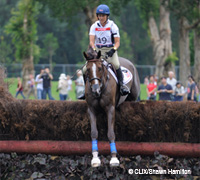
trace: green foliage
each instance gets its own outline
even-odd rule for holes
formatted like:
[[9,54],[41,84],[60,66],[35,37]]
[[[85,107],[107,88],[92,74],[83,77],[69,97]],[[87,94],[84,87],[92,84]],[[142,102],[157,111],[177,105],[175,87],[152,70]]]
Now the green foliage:
[[55,37],[54,37],[53,33],[50,33],[46,34],[46,35],[43,41],[44,48],[43,49],[43,56],[45,57],[49,57],[54,55],[56,50],[57,50],[58,46],[59,47],[57,38]]
[[87,9],[90,9],[95,8],[100,4],[106,4],[110,6],[113,13],[119,15],[119,13],[121,9],[121,7],[127,4],[130,0],[96,0],[98,1],[90,0],[72,0],[68,1],[64,0],[41,0],[37,0],[50,8],[53,16],[56,17],[57,17],[61,20],[66,21],[70,21],[72,20],[71,17],[81,13],[86,13]]
[[150,16],[152,16],[156,18],[157,18],[159,14],[160,0],[136,0],[134,1],[137,8],[139,10],[141,19],[144,21],[143,25],[146,29],[148,26],[148,21]]
[[172,62],[173,64],[177,63],[175,62],[179,60],[179,58],[177,56],[176,52],[174,52],[168,56],[165,61],[168,62]]
[[9,56],[10,55],[12,51],[11,46],[4,41],[4,37],[2,37],[4,36],[0,37],[0,64],[4,63],[3,64],[7,63],[5,64],[10,64],[11,62],[11,60]]
[[200,4],[199,0],[172,0],[168,1],[170,0],[164,0],[169,2],[169,4],[168,8],[169,8],[171,12],[173,12],[175,16],[176,16],[178,20],[179,19],[183,16],[187,18],[188,20],[192,22],[195,19],[200,18],[199,5]]
[[134,59],[133,56],[133,54],[131,46],[131,40],[129,34],[125,31],[123,29],[123,25],[122,25],[119,17],[118,17],[116,18],[115,19],[115,23],[118,25],[120,33],[120,47],[118,51],[118,55],[125,58],[132,60]]
[[12,16],[9,21],[5,28],[6,33],[12,36],[12,41],[16,49],[15,58],[16,56],[17,61],[21,62],[21,60],[30,57],[30,55],[35,55],[32,53],[37,52],[38,54],[38,47],[34,45],[36,43],[37,39],[37,29],[36,20],[39,8],[39,4],[32,0],[20,0],[18,4],[16,9],[12,10]]
[[[121,41],[121,45],[119,50],[124,49],[124,53],[121,55],[121,51],[118,55],[123,56],[129,58],[127,59],[133,60],[134,63],[139,64],[152,64],[152,53],[151,42],[146,30],[142,26],[142,20],[139,16],[139,12],[135,6],[135,3],[136,2],[132,1],[127,4],[125,8],[123,8],[120,16],[118,16],[114,19],[118,19],[117,24],[119,20],[120,24],[119,25],[120,29]],[[127,37],[123,37],[124,31],[127,35]],[[125,40],[127,39],[128,41]]]

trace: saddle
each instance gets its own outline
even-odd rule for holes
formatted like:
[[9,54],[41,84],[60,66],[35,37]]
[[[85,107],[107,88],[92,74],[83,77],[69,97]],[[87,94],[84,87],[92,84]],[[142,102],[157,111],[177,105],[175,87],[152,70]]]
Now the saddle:
[[[122,66],[121,65],[121,69],[123,74],[123,83],[126,85],[127,84],[132,80],[133,76],[131,72],[126,68]],[[108,70],[115,80],[118,85],[118,82],[117,73],[115,68],[112,64],[107,62],[107,60],[106,62],[104,59],[103,64]]]

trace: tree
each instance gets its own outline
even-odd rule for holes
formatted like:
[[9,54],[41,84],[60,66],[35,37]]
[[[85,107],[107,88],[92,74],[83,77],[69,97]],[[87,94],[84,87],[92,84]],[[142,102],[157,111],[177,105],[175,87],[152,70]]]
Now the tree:
[[22,62],[22,71],[23,85],[25,92],[27,91],[28,87],[27,80],[28,82],[29,76],[30,74],[34,74],[34,68],[33,61],[35,53],[38,55],[39,51],[39,47],[36,45],[37,37],[37,27],[35,21],[37,17],[39,7],[37,2],[36,4],[34,0],[20,0],[18,4],[16,9],[12,11],[12,16],[9,21],[5,28],[7,33],[11,35],[12,39],[12,41],[16,49],[15,57],[18,62]]
[[85,22],[87,25],[87,27],[90,27],[96,20],[96,7],[100,4],[106,4],[110,6],[115,14],[118,14],[121,7],[131,0],[128,0],[83,0],[73,0],[69,1],[63,0],[56,1],[58,0],[37,0],[45,5],[47,5],[51,9],[53,16],[65,21],[70,21],[72,16],[74,16],[78,14],[84,13],[85,17]]
[[[171,56],[172,52],[171,30],[170,21],[170,13],[166,7],[167,3],[168,5],[168,1],[163,2],[163,0],[150,0],[152,1],[147,0],[139,1],[141,0],[136,0],[135,3],[140,13],[141,17],[144,21],[144,27],[147,28],[150,35],[153,46],[153,53],[154,59],[156,63],[156,70],[155,74],[160,78],[161,76],[166,75],[169,70],[175,71],[174,66],[174,62],[172,61],[165,61]],[[159,28],[158,26],[156,20],[159,19]]]
[[10,64],[11,62],[11,61],[10,57],[9,57],[12,51],[11,46],[4,41],[4,37],[2,36],[0,39],[0,64]]
[[195,29],[194,36],[194,46],[195,50],[194,65],[194,77],[196,82],[197,82],[200,88],[200,26],[199,24],[198,28]]
[[58,42],[56,37],[53,37],[55,36],[51,33],[47,33],[49,34],[46,34],[45,39],[43,41],[44,47],[43,51],[43,55],[44,57],[48,57],[50,66],[50,70],[52,73],[53,67],[53,62],[52,58],[55,53],[55,52],[59,46],[58,47]]
[[[169,9],[174,13],[177,18],[179,22],[179,52],[180,56],[179,65],[180,69],[179,74],[180,79],[184,86],[188,85],[187,84],[187,76],[191,74],[190,67],[190,49],[189,47],[190,43],[189,38],[189,34],[190,30],[195,29],[198,25],[200,22],[200,18],[195,15],[200,13],[199,12],[199,0],[170,0],[169,3]],[[193,38],[196,39],[197,37]]]

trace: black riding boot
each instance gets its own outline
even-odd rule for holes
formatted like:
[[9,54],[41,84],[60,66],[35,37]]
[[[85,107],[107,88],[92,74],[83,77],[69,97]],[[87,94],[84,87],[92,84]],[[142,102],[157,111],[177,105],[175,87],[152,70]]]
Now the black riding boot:
[[[83,94],[81,94],[78,98],[78,99],[83,100],[85,99],[85,92],[84,90]],[[86,78],[84,74],[83,77],[85,85],[86,85]]]
[[128,87],[123,83],[123,75],[121,69],[122,68],[120,68],[116,70],[117,74],[120,87],[120,93],[123,97],[124,96],[130,93],[130,91]]

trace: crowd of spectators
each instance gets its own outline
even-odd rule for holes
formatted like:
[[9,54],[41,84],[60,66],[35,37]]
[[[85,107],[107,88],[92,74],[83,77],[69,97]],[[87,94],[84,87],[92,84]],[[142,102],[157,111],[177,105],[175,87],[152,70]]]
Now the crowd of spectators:
[[[187,87],[184,87],[181,82],[176,80],[172,71],[169,71],[168,73],[168,77],[164,77],[164,76],[160,79],[160,83],[158,86],[157,81],[157,79],[155,75],[150,75],[149,77],[145,77],[144,82],[145,86],[146,84],[147,98],[149,100],[153,100],[155,101],[156,99],[160,100],[175,101],[182,101],[185,99],[187,99],[189,101],[199,101],[200,103],[200,98],[198,85],[195,81],[192,75],[188,76],[188,82]],[[199,94],[199,98],[197,98],[198,96]],[[158,94],[158,98],[157,97]]]
[[[30,95],[33,95],[35,99],[41,100],[42,99],[47,99],[47,95],[49,100],[55,100],[55,99],[52,95],[52,84],[53,76],[50,72],[49,68],[44,68],[46,69],[41,69],[39,74],[36,75],[35,80],[33,75],[31,74],[29,75],[28,88],[27,96],[25,97],[23,93],[23,88],[22,84],[21,79],[22,78],[18,77],[18,83],[15,97],[17,98],[19,94],[25,99],[29,99]],[[70,76],[63,73],[61,73],[59,78],[58,85],[56,90],[59,94],[59,99],[61,100],[65,100],[70,99],[68,94],[71,90],[72,92],[72,81]],[[75,87],[76,97],[78,97],[84,92],[85,86],[83,78],[82,71],[78,70],[77,73],[77,78],[75,81]]]
[[[146,86],[147,100],[153,100],[153,101],[157,100],[178,101],[188,100],[191,101],[200,101],[200,96],[198,84],[197,84],[192,76],[188,76],[188,82],[187,87],[184,87],[181,82],[176,80],[173,72],[169,70],[168,74],[168,78],[163,76],[159,81],[158,85],[158,78],[154,75],[150,75],[149,77],[145,77],[144,82]],[[44,68],[46,69],[41,69],[39,74],[35,76],[35,80],[33,75],[29,75],[28,87],[27,98],[28,100],[31,94],[35,97],[34,98],[39,100],[43,99],[47,99],[47,95],[50,100],[54,100],[54,97],[52,95],[52,84],[53,76],[50,72],[49,68]],[[59,93],[59,100],[65,100],[70,99],[69,92],[72,91],[72,81],[70,76],[62,73],[59,78],[57,89],[56,91]],[[75,82],[75,90],[77,100],[79,96],[84,93],[85,86],[82,71],[78,69],[77,74],[77,79],[73,82]],[[16,93],[16,99],[19,94],[25,99],[26,99],[23,93],[23,89],[22,84],[20,77],[17,77],[18,81]]]

